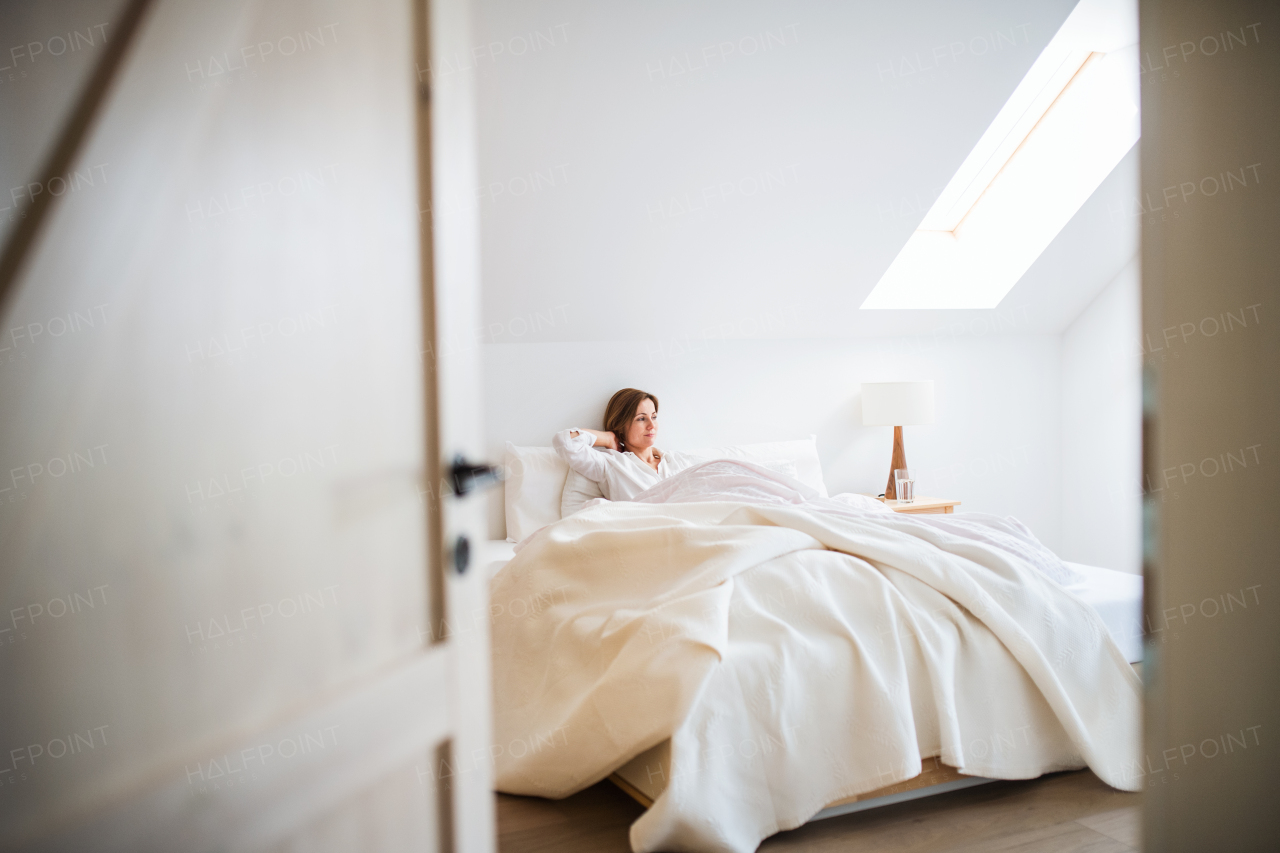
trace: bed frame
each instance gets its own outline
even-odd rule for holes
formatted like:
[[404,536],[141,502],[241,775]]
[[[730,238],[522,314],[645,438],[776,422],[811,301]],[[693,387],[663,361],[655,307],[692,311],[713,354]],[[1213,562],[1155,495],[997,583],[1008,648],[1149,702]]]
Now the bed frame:
[[[989,778],[963,775],[934,757],[923,759],[920,774],[910,779],[857,795],[838,800],[829,804],[809,820],[815,821],[984,784],[995,780]],[[609,780],[647,809],[653,804],[655,798],[665,788],[665,784],[654,786],[648,783],[646,767],[633,761],[610,776]]]

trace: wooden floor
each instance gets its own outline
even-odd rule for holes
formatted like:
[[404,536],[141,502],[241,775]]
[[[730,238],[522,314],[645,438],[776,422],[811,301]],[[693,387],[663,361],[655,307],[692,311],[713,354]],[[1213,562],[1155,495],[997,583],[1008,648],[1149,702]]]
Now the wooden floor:
[[[1107,787],[1088,770],[1051,775],[1027,782],[1001,782],[817,822],[769,838],[759,847],[761,853],[845,851],[923,853],[1005,851],[1048,853],[1122,853],[1139,850],[1140,794],[1123,793]],[[498,794],[499,852],[511,853],[629,853],[628,827],[643,812],[640,806],[607,781],[559,802]]]

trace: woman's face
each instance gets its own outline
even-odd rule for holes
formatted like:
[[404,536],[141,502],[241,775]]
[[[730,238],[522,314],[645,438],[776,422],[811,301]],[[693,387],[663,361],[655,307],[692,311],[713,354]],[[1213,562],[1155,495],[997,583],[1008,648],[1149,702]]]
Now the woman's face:
[[655,442],[658,428],[657,423],[657,415],[653,401],[646,398],[640,404],[629,425],[625,440],[625,451],[638,452],[652,446]]

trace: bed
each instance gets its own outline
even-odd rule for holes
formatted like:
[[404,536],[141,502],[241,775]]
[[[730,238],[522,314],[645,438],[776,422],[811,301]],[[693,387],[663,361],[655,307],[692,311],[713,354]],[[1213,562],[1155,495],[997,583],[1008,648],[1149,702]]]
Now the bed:
[[[555,797],[607,777],[650,810],[632,828],[633,849],[750,850],[771,833],[816,819],[1005,778],[1023,778],[1087,765],[1115,787],[1137,787],[1123,767],[1137,750],[1138,685],[1126,662],[1139,659],[1141,578],[1094,567],[1062,563],[1009,522],[962,514],[947,522],[880,516],[845,495],[843,503],[742,453],[732,466],[707,467],[721,485],[714,494],[698,494],[699,483],[671,485],[649,505],[596,506],[535,536],[525,529],[525,553],[504,573],[516,543],[490,543],[485,557],[494,581],[495,647],[497,772],[500,790]],[[657,564],[673,564],[666,580],[649,580]],[[517,497],[532,473],[528,465],[514,480]],[[828,626],[862,607],[851,627]],[[831,638],[861,632],[852,644]],[[705,569],[726,560],[737,568]]]

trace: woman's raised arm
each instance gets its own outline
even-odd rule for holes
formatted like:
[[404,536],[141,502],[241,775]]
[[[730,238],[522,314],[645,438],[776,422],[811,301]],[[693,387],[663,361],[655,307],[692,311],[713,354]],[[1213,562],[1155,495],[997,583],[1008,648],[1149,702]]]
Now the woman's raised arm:
[[553,439],[553,447],[558,456],[577,472],[598,483],[604,482],[607,468],[606,454],[596,452],[593,447],[598,445],[616,450],[616,441],[612,433],[586,429],[566,429],[556,434]]
[[609,431],[594,430],[585,429],[570,430],[571,436],[576,436],[580,433],[585,433],[594,437],[594,446],[604,447],[608,449],[618,450],[617,441],[615,434]]

